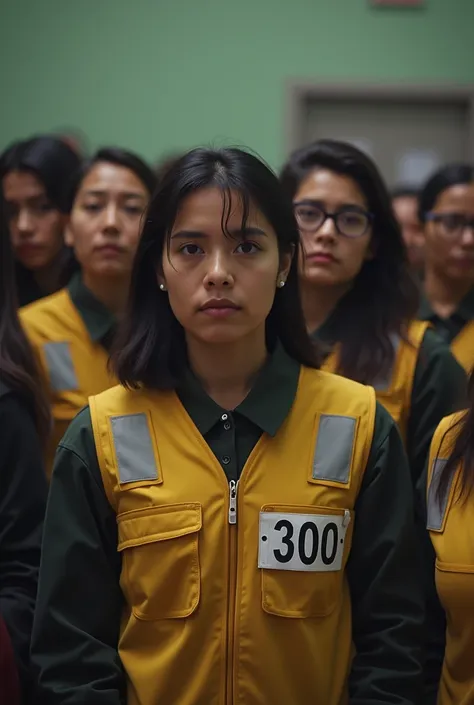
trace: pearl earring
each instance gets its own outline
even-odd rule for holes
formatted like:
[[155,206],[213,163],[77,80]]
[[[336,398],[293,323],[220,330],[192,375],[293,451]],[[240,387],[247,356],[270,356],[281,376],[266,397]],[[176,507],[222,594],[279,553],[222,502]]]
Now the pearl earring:
[[286,282],[283,280],[282,280],[278,283],[278,287],[281,288],[283,288],[284,287]]
[[160,284],[159,287],[161,291],[165,292],[166,290],[166,288],[164,284]]

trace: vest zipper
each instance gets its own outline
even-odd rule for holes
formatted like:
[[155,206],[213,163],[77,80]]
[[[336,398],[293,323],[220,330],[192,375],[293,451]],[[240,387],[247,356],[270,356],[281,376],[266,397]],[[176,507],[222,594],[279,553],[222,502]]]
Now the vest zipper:
[[238,483],[232,479],[229,483],[229,524],[237,524],[237,487]]
[[229,483],[229,509],[228,520],[230,525],[229,530],[229,596],[227,622],[227,639],[226,678],[227,685],[226,694],[226,705],[232,705],[233,699],[234,683],[233,685],[234,676],[233,672],[234,658],[235,622],[236,591],[237,587],[237,502],[238,481],[231,480]]

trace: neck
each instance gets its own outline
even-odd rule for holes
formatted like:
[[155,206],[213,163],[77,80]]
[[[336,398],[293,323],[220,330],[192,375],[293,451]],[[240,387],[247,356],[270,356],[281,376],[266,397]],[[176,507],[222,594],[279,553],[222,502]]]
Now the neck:
[[339,301],[350,288],[346,285],[337,287],[327,286],[317,287],[301,280],[300,287],[300,293],[306,325],[309,334],[314,333],[326,320],[331,314],[336,307]]
[[466,280],[452,279],[447,277],[442,273],[428,267],[425,272],[424,287],[425,294],[435,312],[441,317],[449,317],[458,307],[462,300],[473,286],[472,280]]
[[48,266],[34,272],[33,275],[36,282],[41,292],[47,295],[56,292],[59,288],[59,283],[61,271],[63,264],[62,258],[59,256],[51,263]]
[[265,342],[265,330],[253,335],[251,339],[247,338],[237,342],[221,344],[208,344],[187,336],[187,342],[188,356],[191,369],[199,380],[207,394],[220,406],[228,410],[234,409],[245,399],[252,387],[256,377],[266,361],[267,353]]
[[102,278],[90,275],[83,270],[83,281],[85,285],[92,293],[116,318],[120,318],[124,313],[127,303],[130,280],[129,276],[125,277],[106,277]]

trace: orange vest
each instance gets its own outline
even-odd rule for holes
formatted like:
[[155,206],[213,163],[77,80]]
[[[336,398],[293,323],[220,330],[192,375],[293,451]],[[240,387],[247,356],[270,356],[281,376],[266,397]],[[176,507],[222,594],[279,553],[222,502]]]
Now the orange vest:
[[438,697],[438,705],[472,705],[474,701],[474,492],[459,501],[460,474],[463,468],[458,468],[451,481],[446,497],[440,502],[437,495],[439,480],[451,452],[459,426],[456,422],[464,417],[462,413],[452,415],[442,420],[433,438],[430,455],[428,486],[428,520],[427,525],[436,555],[435,571],[437,592],[447,616],[446,646]]
[[[399,337],[395,341],[396,352],[393,365],[386,378],[374,383],[377,399],[390,414],[399,427],[400,433],[405,443],[410,412],[413,384],[420,348],[426,331],[430,326],[429,322],[413,321],[410,325],[408,331],[408,342]],[[323,365],[324,370],[334,373],[338,373],[339,361],[338,345],[335,351],[327,357]]]
[[[351,600],[345,569],[351,546],[354,508],[371,448],[375,415],[375,396],[372,389],[324,372],[302,368],[296,398],[288,416],[274,438],[263,434],[246,463],[238,483],[229,482],[221,466],[174,392],[130,391],[118,386],[90,400],[94,437],[105,490],[117,515],[119,550],[123,555],[121,581],[125,601],[118,650],[128,679],[127,705],[238,705],[308,705],[346,705],[348,701],[347,679],[351,668],[352,639]],[[280,549],[270,551],[275,535]],[[333,563],[339,550],[339,564]],[[299,567],[289,568],[293,560]]]
[[54,294],[37,301],[20,310],[20,319],[38,360],[52,409],[53,425],[52,434],[46,452],[45,465],[49,476],[51,474],[56,448],[73,418],[86,404],[89,396],[101,392],[117,383],[116,379],[107,370],[108,354],[100,343],[92,341],[81,317],[70,297],[66,288]]
[[466,324],[452,342],[450,347],[455,357],[468,374],[470,374],[474,366],[474,319],[466,323]]

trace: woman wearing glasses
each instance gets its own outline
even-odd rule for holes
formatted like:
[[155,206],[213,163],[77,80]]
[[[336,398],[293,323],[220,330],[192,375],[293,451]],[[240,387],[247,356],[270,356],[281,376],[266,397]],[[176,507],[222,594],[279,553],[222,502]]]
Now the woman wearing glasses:
[[425,225],[426,255],[425,298],[421,306],[420,317],[432,324],[439,334],[450,344],[452,352],[468,373],[474,365],[474,166],[464,165],[449,165],[433,175],[423,189],[420,199],[420,215]]
[[465,375],[445,344],[424,322],[414,322],[418,305],[417,287],[410,273],[402,237],[391,207],[390,196],[376,167],[368,157],[351,145],[333,140],[321,140],[294,153],[282,172],[282,183],[293,204],[302,239],[302,251],[300,255],[300,286],[308,332],[326,347],[325,368],[374,387],[378,398],[398,423],[409,456],[413,482],[417,481],[422,472],[433,433],[441,418],[457,408],[465,387]]

